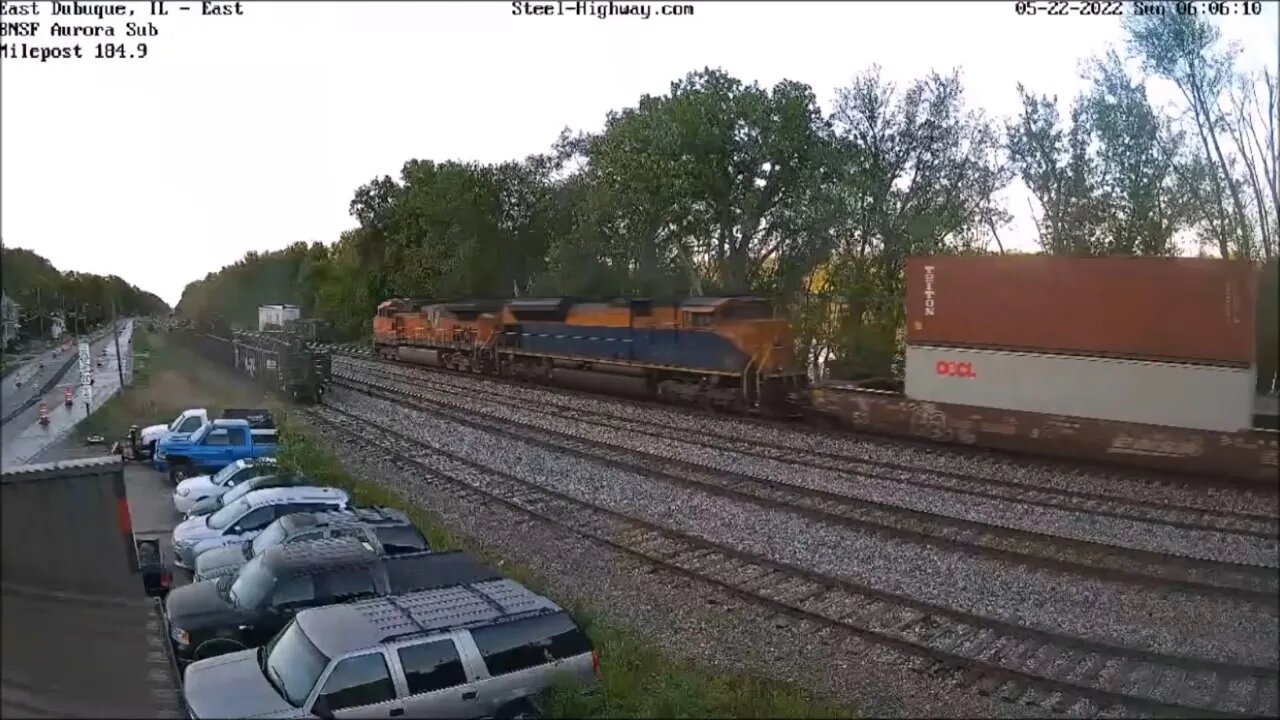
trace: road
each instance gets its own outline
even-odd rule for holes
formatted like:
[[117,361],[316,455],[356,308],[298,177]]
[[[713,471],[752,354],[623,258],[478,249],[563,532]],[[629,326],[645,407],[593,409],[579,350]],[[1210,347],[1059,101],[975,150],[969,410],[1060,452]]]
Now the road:
[[[0,386],[0,407],[3,411],[0,418],[33,397],[44,383],[48,381],[62,369],[65,363],[74,359],[78,353],[74,339],[64,335],[65,343],[54,352],[48,350],[25,362],[4,378]],[[101,331],[92,335],[93,342],[99,342],[106,334]],[[70,367],[69,374],[75,370],[74,362]]]
[[[74,365],[60,383],[39,399],[47,406],[49,425],[39,425],[39,402],[0,427],[0,466],[7,467],[29,462],[45,448],[72,432],[77,423],[86,416],[83,400],[78,396],[79,374]],[[95,362],[102,358],[102,367],[95,367],[92,409],[98,408],[119,390],[119,374],[116,366],[123,360],[126,380],[131,376],[132,367],[129,341],[132,334],[132,321],[123,321],[119,342],[122,358],[117,358],[112,336],[107,334],[91,344],[91,353]],[[74,403],[70,409],[64,405],[64,387],[72,387]],[[52,371],[32,386],[36,388],[52,375]],[[13,383],[6,377],[6,392]],[[108,353],[105,357],[100,354],[105,349]],[[46,371],[51,364],[46,362]]]

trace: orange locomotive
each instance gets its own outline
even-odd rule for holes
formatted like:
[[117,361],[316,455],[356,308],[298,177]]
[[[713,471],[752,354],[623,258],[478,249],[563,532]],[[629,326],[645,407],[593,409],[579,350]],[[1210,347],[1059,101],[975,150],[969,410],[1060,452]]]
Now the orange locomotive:
[[641,298],[596,302],[557,298],[446,302],[394,298],[380,304],[373,322],[375,346],[380,355],[398,359],[402,347],[434,351],[437,365],[459,370],[548,381],[557,367],[640,376],[655,395],[711,406],[793,415],[808,404],[807,376],[795,359],[790,324],[774,317],[769,301],[750,297],[714,297],[661,302]]

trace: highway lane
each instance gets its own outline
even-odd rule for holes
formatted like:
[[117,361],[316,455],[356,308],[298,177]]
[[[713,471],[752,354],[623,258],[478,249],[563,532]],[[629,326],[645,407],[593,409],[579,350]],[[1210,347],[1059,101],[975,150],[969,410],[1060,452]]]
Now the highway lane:
[[[26,362],[4,378],[0,386],[0,418],[34,396],[43,384],[60,372],[66,362],[74,359],[78,352],[74,338],[64,336],[65,344],[59,347],[56,353],[47,350]],[[97,342],[106,335],[105,331],[99,331],[91,336],[93,342]],[[73,362],[68,374],[76,369]]]
[[[86,410],[78,389],[80,380],[78,369],[73,366],[60,382],[40,399],[48,409],[49,425],[39,425],[39,402],[0,427],[0,466],[7,467],[29,462],[47,447],[72,432],[77,424],[86,416]],[[118,363],[123,362],[126,384],[132,374],[131,338],[133,326],[132,321],[123,321],[119,340],[122,358],[116,358],[113,337],[108,333],[90,345],[95,365],[100,357],[104,360],[102,367],[94,367],[93,401],[90,410],[98,408],[119,390]],[[67,386],[73,390],[74,404],[69,408],[64,405],[64,390]],[[104,358],[101,354],[103,349],[108,351]]]

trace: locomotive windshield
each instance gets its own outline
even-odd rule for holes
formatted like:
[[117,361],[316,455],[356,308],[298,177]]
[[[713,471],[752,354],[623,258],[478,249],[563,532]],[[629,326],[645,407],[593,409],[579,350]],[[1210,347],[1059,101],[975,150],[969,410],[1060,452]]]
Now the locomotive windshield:
[[751,301],[739,301],[730,303],[719,312],[720,319],[729,321],[742,320],[753,320],[770,319],[774,316],[771,304],[765,300],[753,300]]

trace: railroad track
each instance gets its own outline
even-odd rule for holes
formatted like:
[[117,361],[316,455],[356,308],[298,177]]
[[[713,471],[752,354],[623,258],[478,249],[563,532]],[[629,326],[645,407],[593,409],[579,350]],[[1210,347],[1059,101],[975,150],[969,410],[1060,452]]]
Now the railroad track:
[[[1086,468],[1108,472],[1128,482],[1137,482],[1152,488],[1175,488],[1203,492],[1208,484],[1242,494],[1274,508],[1274,512],[1255,516],[1271,518],[1278,526],[1271,536],[1280,535],[1280,497],[1274,489],[1260,489],[1256,482],[1226,478],[1205,478],[1201,476],[1177,476],[1155,471],[1118,467],[1090,461],[1074,461],[1037,457],[1034,462],[1069,472]],[[808,434],[843,441],[851,438],[849,430],[831,429],[826,417],[821,424],[804,420],[769,418],[742,413],[703,409],[694,405],[670,403],[649,398],[627,397],[627,405],[669,412],[676,408],[692,418],[727,419],[769,430],[802,430]],[[530,385],[519,380],[471,373],[382,357],[365,344],[314,344],[341,356],[369,360],[387,366],[414,370],[442,377],[452,376],[486,380],[492,383],[527,389]],[[977,447],[952,445],[942,446],[935,442],[903,437],[886,437],[858,432],[857,440],[895,448],[909,447],[930,453],[946,452],[971,454],[1001,463],[1020,462],[1009,458],[1009,453]],[[901,463],[883,463],[847,454],[805,448],[806,453],[835,460],[878,464],[884,467],[908,471],[938,472],[924,466]],[[607,394],[548,384],[535,387],[567,396],[599,401],[610,398]],[[1109,500],[1115,495],[1067,490],[1087,499]],[[779,444],[776,449],[794,452],[795,446]],[[1027,483],[1007,483],[1017,488],[1028,488]],[[958,477],[975,477],[964,473],[952,473]],[[1054,492],[1060,489],[1044,486],[1045,491]],[[1189,512],[1198,509],[1188,505]],[[764,447],[775,447],[767,442]]]
[[[1051,489],[939,469],[930,469],[877,461],[843,459],[834,461],[821,451],[740,438],[701,427],[696,430],[622,417],[604,411],[586,410],[550,400],[539,402],[535,411],[575,422],[591,424],[616,432],[649,437],[719,451],[729,451],[754,458],[848,476],[883,480],[930,490],[940,490],[964,496],[1091,515],[1264,541],[1268,550],[1275,550],[1280,528],[1280,519],[1261,514],[1152,503],[1080,491]],[[362,370],[397,376],[402,380],[421,382],[424,378],[414,375],[414,370],[379,361]],[[476,398],[476,387],[434,375],[430,379],[433,389],[446,390]],[[528,398],[486,388],[483,398],[505,398],[520,406],[527,406]],[[1186,557],[1211,561],[1216,559],[1185,553]]]
[[1033,567],[1044,567],[1091,577],[1239,599],[1280,610],[1280,573],[1268,567],[1185,558],[987,524],[903,508],[796,485],[780,483],[631,449],[621,443],[588,438],[477,410],[475,399],[445,392],[443,398],[338,371],[333,374],[338,386],[398,403],[406,404],[486,432],[499,431],[502,436],[688,488],[802,514],[820,521],[905,540],[931,544],[956,552],[1000,558]]
[[351,439],[359,452],[376,451],[407,465],[446,492],[505,506],[571,533],[609,547],[663,569],[714,586],[783,615],[876,642],[906,655],[916,670],[949,673],[981,693],[1050,709],[1091,714],[1120,711],[1164,716],[1245,717],[1277,714],[1277,668],[1233,664],[1200,658],[1181,657],[1099,643],[1010,624],[888,593],[783,563],[680,532],[585,501],[424,444],[396,430],[325,404],[305,411],[321,425]]
[[[753,439],[746,441],[735,435],[708,428],[704,422],[696,424],[696,437],[690,435],[698,416],[691,416],[689,426],[676,427],[601,410],[591,410],[547,399],[538,405],[549,412],[553,410],[582,421],[587,414],[599,422],[629,432],[638,432],[740,453],[760,458],[820,469],[859,475],[869,475],[926,488],[938,488],[970,496],[1020,502],[1027,505],[1059,509],[1074,509],[1096,515],[1156,522],[1174,527],[1228,531],[1273,540],[1280,534],[1280,518],[1273,514],[1209,509],[1169,503],[1155,503],[1094,492],[1034,485],[950,470],[866,459],[813,447],[802,447]],[[374,358],[371,365],[414,377],[414,373],[430,374],[432,383],[474,392],[475,387],[450,381],[454,372],[445,373],[432,368]],[[514,392],[501,392],[487,386],[486,395],[505,397],[519,403],[528,403],[527,399]],[[514,389],[529,387],[510,382]],[[456,373],[474,380],[478,376]],[[664,410],[669,414],[672,408],[664,405]]]

